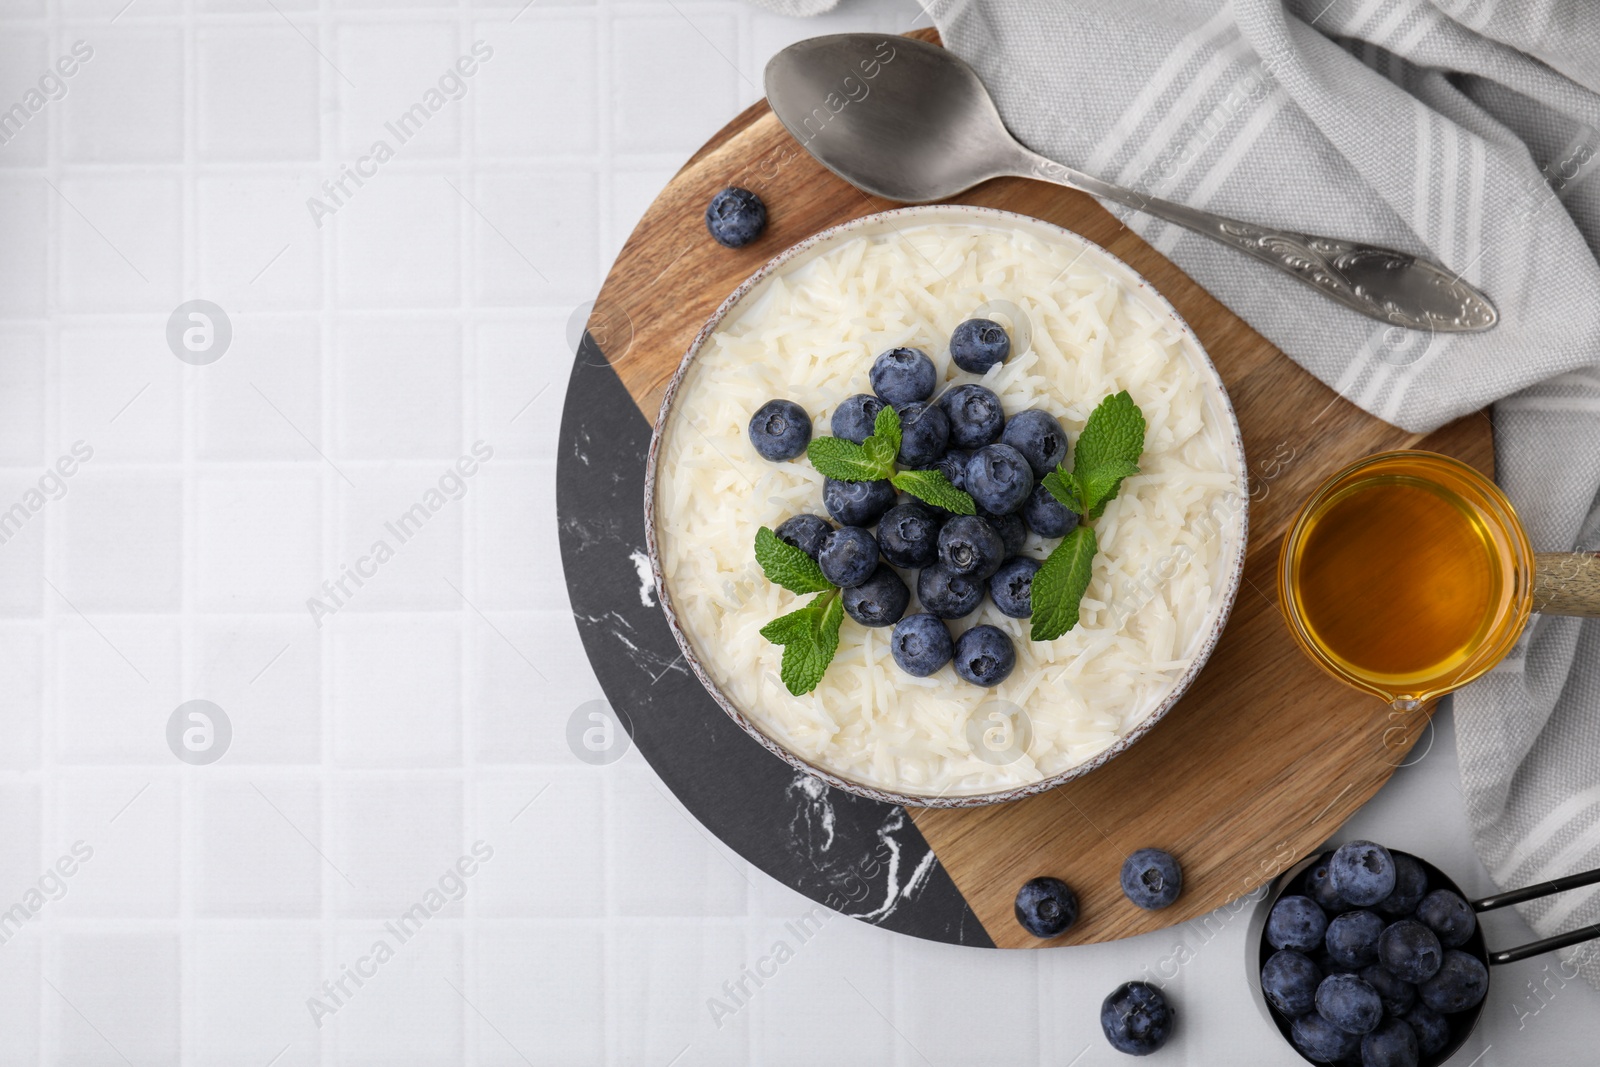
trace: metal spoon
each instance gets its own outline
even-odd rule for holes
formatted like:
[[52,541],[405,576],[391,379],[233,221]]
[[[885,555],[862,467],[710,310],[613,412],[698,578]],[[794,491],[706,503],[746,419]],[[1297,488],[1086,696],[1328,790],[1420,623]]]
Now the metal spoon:
[[1342,240],[1273,229],[1143,195],[1067,167],[1023,147],[1009,132],[973,68],[947,50],[915,39],[871,34],[844,34],[813,38],[788,47],[773,57],[764,71],[768,102],[783,125],[818,161],[845,180],[872,195],[915,204],[949,198],[987,179],[1002,176],[1030,177],[1078,189],[1204,234],[1270,264],[1363,315],[1405,327],[1443,332],[1475,332],[1493,328],[1498,314],[1486,295],[1441,266],[1398,251]]

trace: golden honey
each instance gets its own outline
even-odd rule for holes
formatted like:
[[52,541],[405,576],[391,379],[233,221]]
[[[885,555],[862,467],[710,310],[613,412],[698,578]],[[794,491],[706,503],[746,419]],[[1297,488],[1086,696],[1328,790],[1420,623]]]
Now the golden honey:
[[1409,704],[1454,688],[1490,669],[1512,645],[1529,615],[1531,553],[1510,506],[1495,486],[1476,471],[1447,457],[1421,452],[1394,452],[1372,457],[1334,476],[1306,503],[1285,541],[1280,568],[1280,593],[1291,630],[1313,658],[1338,677],[1389,700]]

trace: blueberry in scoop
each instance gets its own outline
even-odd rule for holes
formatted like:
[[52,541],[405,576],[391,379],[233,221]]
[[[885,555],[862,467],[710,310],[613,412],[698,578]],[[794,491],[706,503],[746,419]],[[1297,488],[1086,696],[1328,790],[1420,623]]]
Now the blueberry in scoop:
[[1329,861],[1329,875],[1333,888],[1341,898],[1356,906],[1367,907],[1382,901],[1394,891],[1396,878],[1395,864],[1391,855],[1383,846],[1369,841],[1352,841],[1340,846]]
[[1326,916],[1309,897],[1290,895],[1279,899],[1269,914],[1266,930],[1267,940],[1276,949],[1291,949],[1303,952],[1309,952],[1321,947],[1327,926]]
[[1291,1018],[1313,1011],[1315,994],[1323,976],[1316,964],[1304,954],[1291,950],[1279,950],[1262,966],[1261,983],[1264,996],[1279,1011]]

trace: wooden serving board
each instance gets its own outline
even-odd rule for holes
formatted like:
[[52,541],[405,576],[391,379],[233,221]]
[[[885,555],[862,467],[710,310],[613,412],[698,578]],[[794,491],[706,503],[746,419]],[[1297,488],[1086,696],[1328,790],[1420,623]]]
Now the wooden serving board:
[[[1425,727],[1427,711],[1407,718],[1321,674],[1292,644],[1276,605],[1274,567],[1282,535],[1296,505],[1330,472],[1374,450],[1416,446],[1451,454],[1490,472],[1493,458],[1489,419],[1480,413],[1421,438],[1370,417],[1302,370],[1087,195],[1028,180],[1000,178],[954,199],[1026,214],[1067,227],[1114,253],[1151,282],[1190,324],[1218,367],[1239,416],[1251,473],[1250,543],[1244,580],[1226,632],[1194,687],[1150,734],[1102,769],[1027,801],[976,809],[910,811],[910,817],[986,936],[908,930],[926,936],[1006,947],[1042,946],[1015,923],[1011,904],[1019,884],[1042,873],[1062,877],[1081,895],[1082,919],[1057,945],[1117,939],[1190,920],[1255,889],[1324,841],[1383,784]],[[591,352],[601,352],[645,418],[654,422],[666,383],[697,332],[724,297],[774,253],[822,229],[896,204],[864,195],[813,161],[760,102],[739,115],[692,158],[655,200],[623,248],[597,300],[590,322]],[[1175,906],[1144,912],[1122,898],[1117,875],[1127,853],[1146,846],[1169,849],[1184,865],[1185,889]],[[712,195],[731,184],[759,192],[770,212],[763,237],[740,251],[721,248],[708,238],[701,216]],[[677,782],[718,774],[714,751],[704,767],[679,771]],[[651,703],[624,709],[638,731]],[[771,834],[786,839],[792,827],[773,825]],[[771,870],[784,865],[768,856],[756,862]],[[568,553],[569,584],[577,556]]]

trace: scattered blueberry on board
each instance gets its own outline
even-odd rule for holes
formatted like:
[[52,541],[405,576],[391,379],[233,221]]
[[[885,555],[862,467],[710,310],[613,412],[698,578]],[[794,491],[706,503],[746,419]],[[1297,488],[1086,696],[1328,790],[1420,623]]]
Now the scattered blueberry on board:
[[812,436],[812,422],[805,410],[796,403],[783,399],[774,399],[766,403],[752,415],[748,428],[748,435],[756,451],[764,458],[775,461],[789,460],[804,454]]
[[1027,931],[1037,937],[1047,939],[1059,936],[1072,926],[1078,917],[1079,906],[1076,894],[1063,880],[1048,876],[1040,876],[1025,882],[1017,893],[1014,904],[1014,913],[1017,920]]
[[1148,911],[1163,908],[1173,903],[1179,896],[1182,886],[1181,869],[1177,861],[1170,853],[1155,848],[1141,848],[1128,856],[1121,870],[1120,881],[1123,892],[1134,904]]
[[[1271,1009],[1284,1021],[1291,1043],[1312,1062],[1358,1064],[1362,1067],[1437,1067],[1437,1057],[1470,1023],[1487,990],[1488,972],[1482,957],[1461,949],[1477,930],[1471,906],[1453,890],[1430,887],[1427,870],[1420,860],[1359,840],[1324,855],[1288,886],[1268,918],[1263,940],[1275,950],[1262,965],[1260,988]],[[1304,949],[1320,919],[1325,928],[1314,946]],[[1308,1007],[1307,989],[1315,991]]]
[[1162,991],[1148,982],[1135,981],[1122,984],[1106,997],[1102,1004],[1100,1017],[1102,1029],[1109,1043],[1118,1051],[1135,1056],[1149,1055],[1162,1048],[1171,1036],[1175,1016]]
[[760,236],[766,226],[767,212],[762,199],[754,193],[738,187],[728,187],[715,195],[706,208],[705,223],[712,237],[724,247],[737,248],[747,245]]

